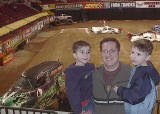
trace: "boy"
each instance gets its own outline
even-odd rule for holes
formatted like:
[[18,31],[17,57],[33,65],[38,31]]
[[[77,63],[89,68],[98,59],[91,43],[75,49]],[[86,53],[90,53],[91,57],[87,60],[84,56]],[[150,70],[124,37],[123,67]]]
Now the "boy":
[[132,70],[131,71],[128,87],[118,87],[116,86],[113,88],[114,90],[120,98],[120,100],[126,101],[125,102],[125,110],[126,114],[151,114],[154,108],[154,104],[155,104],[158,92],[157,88],[160,80],[158,72],[156,70],[152,64],[149,60],[150,57],[153,49],[153,45],[152,44],[149,40],[142,39],[134,42],[133,43],[131,51],[131,56],[130,54],[131,60],[134,66]]
[[87,42],[83,41],[78,41],[74,43],[72,48],[73,50],[73,56],[75,60],[75,63],[71,64],[64,72],[66,75],[66,86],[68,98],[71,106],[75,114],[91,113],[92,112],[93,114],[93,107],[92,92],[92,88],[91,79],[92,79],[91,75],[91,71],[95,69],[94,64],[88,62],[90,58],[90,46]]

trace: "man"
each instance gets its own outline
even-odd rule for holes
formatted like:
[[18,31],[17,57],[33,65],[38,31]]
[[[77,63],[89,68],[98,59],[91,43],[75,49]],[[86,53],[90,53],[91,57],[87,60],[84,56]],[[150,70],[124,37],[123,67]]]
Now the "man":
[[125,114],[123,101],[119,101],[119,99],[115,92],[114,93],[113,87],[115,84],[121,86],[126,86],[128,82],[131,68],[130,66],[119,61],[120,51],[120,43],[114,38],[104,38],[100,43],[100,50],[102,55],[102,59],[104,63],[105,64],[100,65],[97,69],[94,70],[92,79],[93,89],[93,95],[94,97],[96,114]]

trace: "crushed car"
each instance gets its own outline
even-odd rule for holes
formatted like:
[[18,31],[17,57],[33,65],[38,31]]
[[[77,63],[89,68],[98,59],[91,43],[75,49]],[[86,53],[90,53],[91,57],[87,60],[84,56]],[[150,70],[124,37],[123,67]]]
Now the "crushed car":
[[159,33],[152,31],[147,31],[145,32],[137,34],[129,33],[128,34],[128,38],[129,38],[131,42],[133,42],[140,39],[145,39],[149,40],[153,42],[154,41],[158,41],[159,43],[160,39],[160,33]]
[[16,82],[11,89],[3,95],[0,99],[0,106],[20,107],[33,108],[45,109],[50,105],[52,101],[60,91],[61,89],[62,91],[65,86],[65,82],[63,76],[63,65],[61,62],[57,61],[46,61],[32,67],[25,71],[21,74]]
[[153,26],[152,29],[154,32],[160,33],[160,25],[157,24]]
[[91,27],[91,31],[95,33],[95,34],[102,33],[107,33],[114,34],[118,34],[122,32],[122,28],[114,28],[106,25],[102,27]]

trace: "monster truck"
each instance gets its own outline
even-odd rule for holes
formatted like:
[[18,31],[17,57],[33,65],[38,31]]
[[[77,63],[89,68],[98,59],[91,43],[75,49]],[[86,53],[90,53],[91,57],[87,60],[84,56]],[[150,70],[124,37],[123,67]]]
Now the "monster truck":
[[53,21],[54,25],[68,24],[72,24],[73,23],[72,16],[65,14],[61,14],[54,17],[54,23]]
[[60,91],[63,90],[64,86],[63,71],[63,65],[61,62],[55,61],[46,61],[34,66],[22,73],[14,85],[1,97],[0,98],[0,106],[20,107],[34,108],[38,108],[45,109],[52,104],[52,100],[55,99],[56,96],[60,96]]
[[152,41],[158,41],[159,43],[160,39],[160,33],[159,33],[152,31],[147,31],[145,32],[136,34],[130,33],[128,33],[128,38],[129,38],[131,42],[133,42],[140,39],[144,39]]
[[105,27],[92,27],[91,30],[93,32],[96,34],[99,33],[107,33],[114,34],[112,33],[118,34],[122,32],[122,29],[120,28],[115,28],[107,26],[103,26]]

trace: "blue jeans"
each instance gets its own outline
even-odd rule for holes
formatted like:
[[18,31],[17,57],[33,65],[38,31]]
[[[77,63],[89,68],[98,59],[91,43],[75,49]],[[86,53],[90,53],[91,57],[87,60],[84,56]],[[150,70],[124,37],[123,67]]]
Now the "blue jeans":
[[91,98],[89,98],[87,103],[83,108],[82,106],[82,110],[87,111],[89,110],[93,113],[91,114],[95,114],[95,108],[94,104],[94,100],[91,96]]

